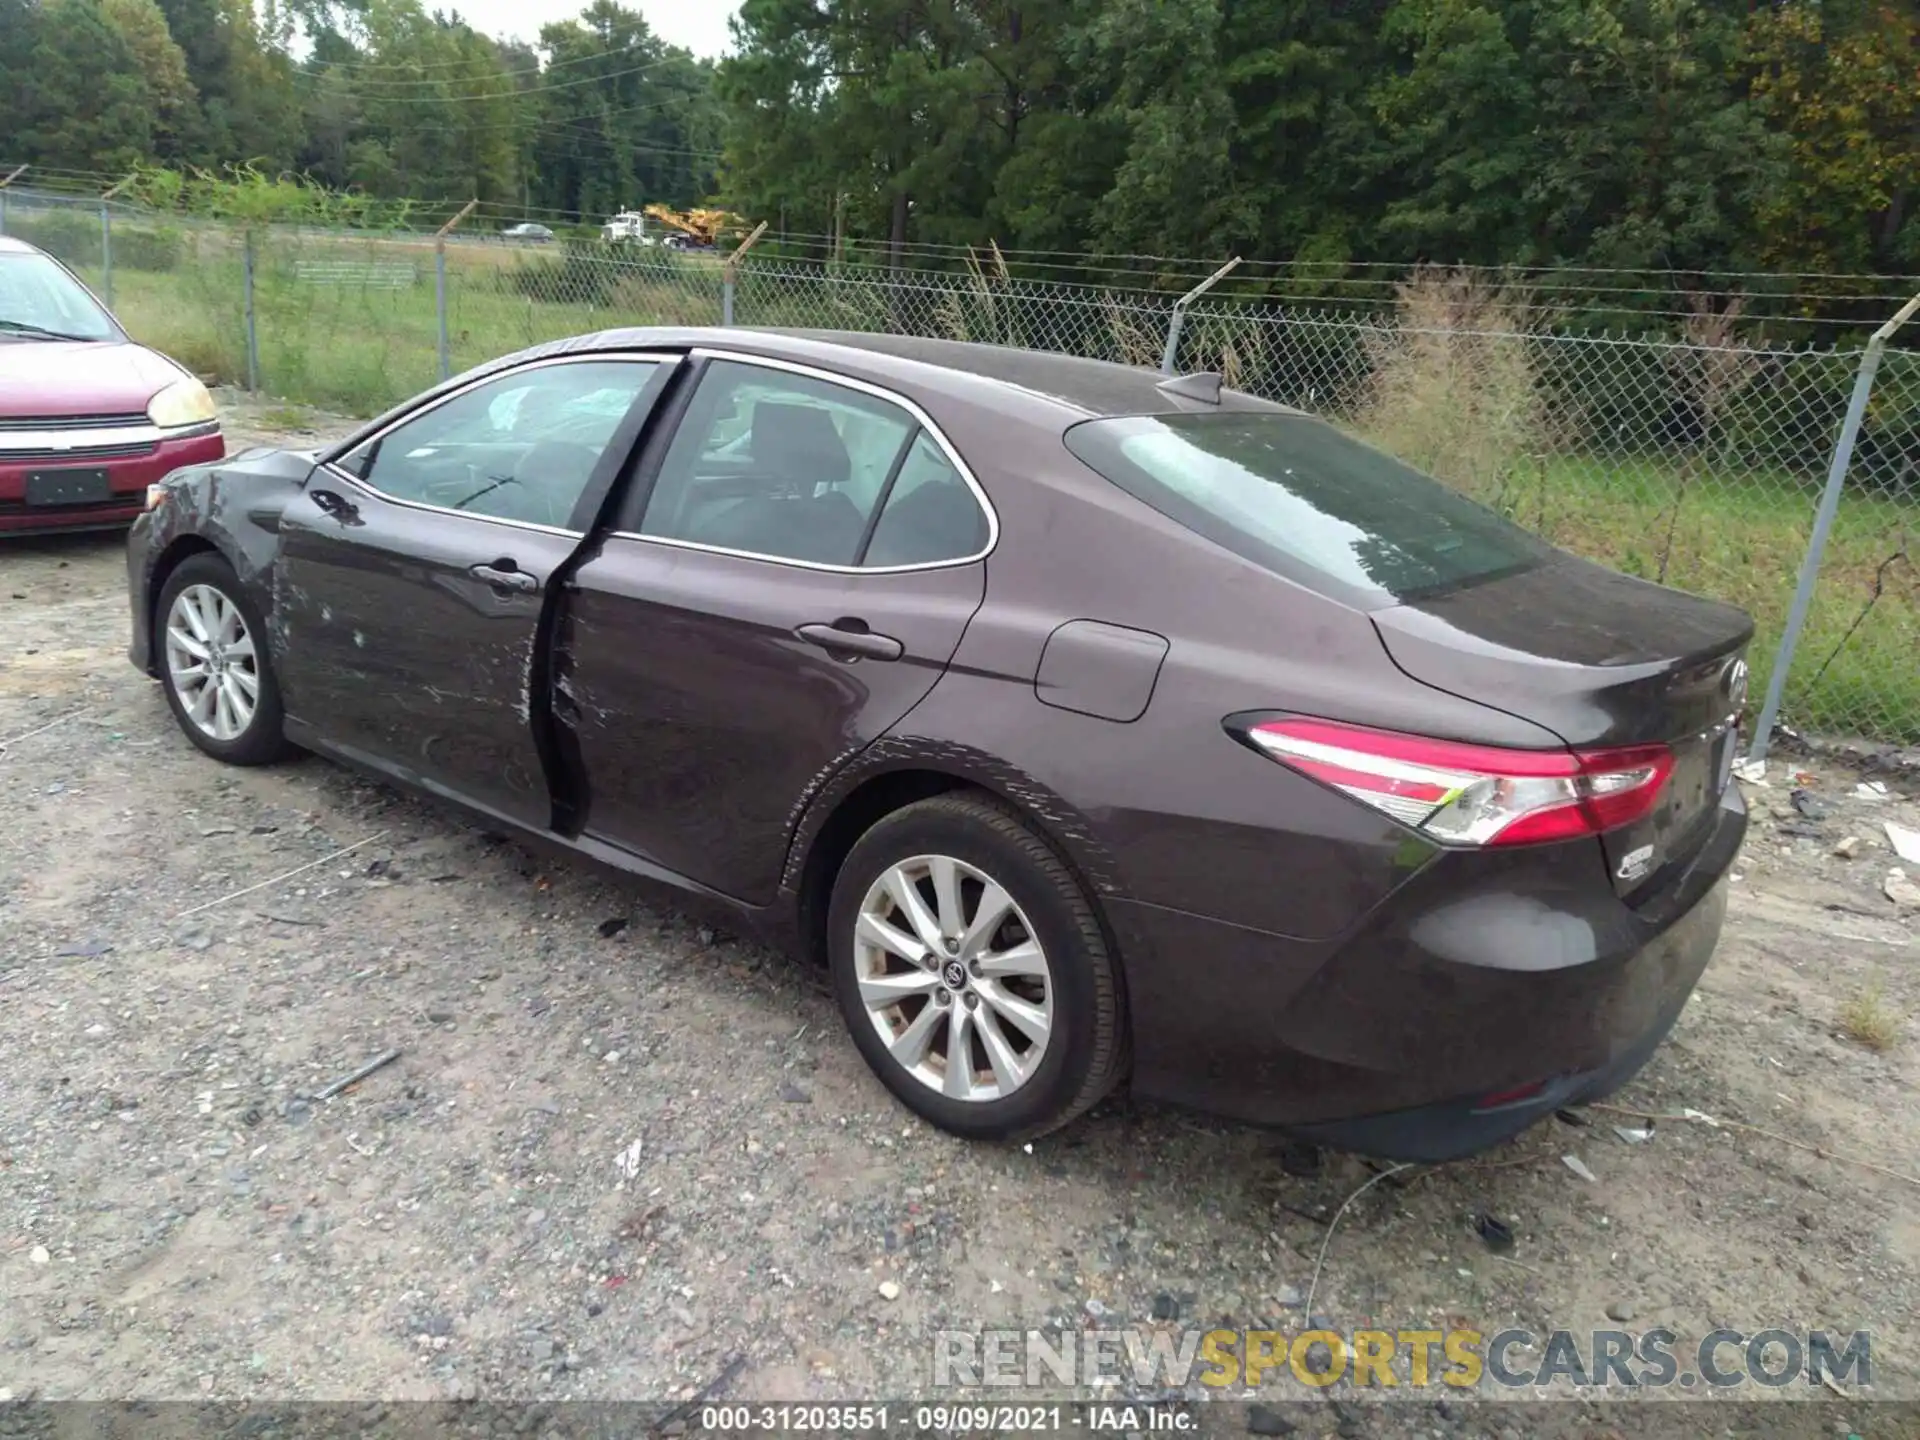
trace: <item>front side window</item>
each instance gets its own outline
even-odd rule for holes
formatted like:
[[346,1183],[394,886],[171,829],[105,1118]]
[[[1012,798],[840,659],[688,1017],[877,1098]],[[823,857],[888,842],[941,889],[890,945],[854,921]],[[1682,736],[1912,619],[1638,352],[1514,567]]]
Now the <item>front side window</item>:
[[362,445],[338,461],[340,467],[382,493],[398,499],[484,516],[565,528],[620,423],[659,369],[656,360],[616,359],[549,364],[515,371],[477,386]]
[[716,361],[710,365],[668,450],[639,528],[646,535],[770,558],[839,566],[935,563],[975,554],[986,523],[972,494],[940,448],[907,411],[893,403],[829,381],[736,362]]
[[28,339],[49,337],[98,341],[116,340],[120,336],[108,314],[64,268],[45,255],[25,252],[0,253],[0,342],[15,337]]
[[1312,417],[1265,411],[1127,417],[1080,422],[1065,433],[1066,446],[1094,471],[1163,514],[1248,560],[1319,589],[1328,581],[1372,608],[1414,600],[1532,568],[1551,552],[1541,541],[1432,478]]

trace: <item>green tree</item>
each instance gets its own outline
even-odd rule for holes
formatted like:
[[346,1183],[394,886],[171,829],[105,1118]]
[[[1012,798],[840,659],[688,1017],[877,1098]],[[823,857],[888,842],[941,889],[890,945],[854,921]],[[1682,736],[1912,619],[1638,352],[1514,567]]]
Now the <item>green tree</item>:
[[193,148],[200,140],[204,129],[198,94],[190,78],[184,54],[171,35],[166,18],[154,0],[103,0],[103,9],[110,22],[126,42],[145,88],[151,119],[153,155],[164,161],[178,162],[192,158]]
[[1751,91],[1759,111],[1785,136],[1790,161],[1784,182],[1768,191],[1758,206],[1766,261],[1796,268],[1911,270],[1920,266],[1920,79],[1920,13],[1913,5],[1867,0],[1783,0],[1753,10],[1746,32],[1746,59],[1753,68]]
[[1724,8],[1690,0],[1396,0],[1382,22],[1402,64],[1373,90],[1381,127],[1376,176],[1390,194],[1380,219],[1384,256],[1493,264],[1577,261],[1605,266],[1685,268],[1723,267],[1743,258],[1747,215],[1778,172],[1778,147],[1729,81],[1739,30]]
[[594,0],[578,19],[545,25],[538,44],[548,57],[548,69],[526,90],[528,147],[532,168],[532,192],[539,205],[596,217],[654,202],[684,207],[709,197],[715,187],[720,118],[712,90],[712,67],[653,35],[643,16],[610,0]]
[[333,159],[344,162],[348,180],[377,194],[403,194],[426,199],[458,198],[507,199],[518,194],[519,87],[503,67],[495,44],[454,17],[427,13],[416,0],[371,0],[358,22],[364,31],[362,63],[323,67],[313,77],[307,114],[311,124],[315,104],[325,106],[331,118]]
[[40,7],[35,42],[28,64],[32,90],[20,139],[28,160],[50,166],[84,170],[128,171],[153,154],[153,105],[134,50],[97,0],[49,0]]

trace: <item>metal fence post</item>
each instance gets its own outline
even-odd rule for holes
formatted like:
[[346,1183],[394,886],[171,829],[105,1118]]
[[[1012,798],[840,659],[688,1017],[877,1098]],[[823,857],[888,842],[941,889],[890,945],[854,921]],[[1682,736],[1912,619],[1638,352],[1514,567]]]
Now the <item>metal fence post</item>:
[[102,298],[109,309],[113,308],[114,296],[110,208],[104,199],[99,205],[99,216],[101,232],[102,277]]
[[470,201],[451,219],[435,233],[435,275],[439,377],[443,382],[452,376],[450,348],[446,258],[446,237],[478,206],[477,198]]
[[739,247],[728,256],[723,266],[722,293],[722,326],[733,327],[737,264],[768,228],[768,222],[762,221]]
[[29,167],[23,164],[14,168],[11,172],[0,178],[0,237],[7,234],[7,190],[14,180],[18,179]]
[[1162,359],[1161,372],[1168,375],[1174,374],[1181,334],[1184,328],[1186,309],[1189,303],[1204,293],[1241,263],[1241,257],[1235,256],[1176,302],[1169,323],[1169,328]]
[[446,283],[447,279],[444,240],[436,244],[435,257],[435,281],[439,378],[444,381],[452,375],[451,367]]
[[1920,294],[1916,295],[1872,335],[1864,352],[1816,513],[1786,625],[1777,648],[1764,702],[1755,730],[1748,760],[1757,764],[1765,759],[1782,700],[1789,669],[1811,602],[1826,544],[1836,514],[1876,374],[1888,341],[1920,307]]
[[137,177],[138,171],[129,174],[102,193],[99,202],[99,214],[101,230],[102,279],[102,298],[110,310],[113,305],[114,296],[110,201],[125,187]]
[[253,228],[249,227],[243,233],[243,265],[247,387],[250,392],[258,392],[260,385],[255,296],[255,245]]

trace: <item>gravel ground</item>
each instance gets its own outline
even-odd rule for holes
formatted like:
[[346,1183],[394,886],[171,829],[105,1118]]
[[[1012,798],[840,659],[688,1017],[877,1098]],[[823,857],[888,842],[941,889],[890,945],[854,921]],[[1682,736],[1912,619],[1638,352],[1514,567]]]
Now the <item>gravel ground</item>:
[[[0,1322],[0,1396],[269,1399],[687,1398],[725,1372],[724,1396],[853,1398],[926,1394],[934,1330],[1111,1326],[1176,1311],[1193,1322],[1298,1327],[1330,1213],[1373,1172],[1348,1156],[1301,1177],[1274,1136],[1119,1101],[1030,1149],[967,1145],[914,1122],[863,1069],[821,984],[797,966],[643,905],[615,876],[535,854],[317,759],[243,772],[207,761],[176,730],[157,687],[127,666],[121,541],[84,537],[9,543],[0,559]],[[1585,1127],[1550,1121],[1492,1156],[1371,1189],[1348,1210],[1328,1248],[1312,1309],[1339,1325],[1605,1327],[1608,1311],[1695,1338],[1716,1327],[1872,1329],[1877,1391],[1920,1395],[1920,1192],[1897,1178],[1746,1131],[1671,1121],[1637,1145],[1614,1134],[1627,1117],[1593,1111]],[[1856,797],[1856,774],[1816,765],[1807,819],[1777,765],[1758,809],[1723,947],[1672,1039],[1617,1104],[1665,1113],[1687,1107],[1919,1176],[1920,914],[1886,898],[1888,818],[1920,829],[1913,796]],[[1397,1405],[1363,1433],[1544,1433]],[[1896,1033],[1879,1053],[1843,1035],[1848,1006],[1887,1017]],[[330,1101],[302,1098],[392,1048],[401,1057]],[[300,415],[239,406],[236,436],[289,429]],[[1482,1211],[1512,1226],[1516,1248],[1496,1257],[1471,1228]],[[1850,1407],[1826,1396],[1794,1417],[1829,1435]]]

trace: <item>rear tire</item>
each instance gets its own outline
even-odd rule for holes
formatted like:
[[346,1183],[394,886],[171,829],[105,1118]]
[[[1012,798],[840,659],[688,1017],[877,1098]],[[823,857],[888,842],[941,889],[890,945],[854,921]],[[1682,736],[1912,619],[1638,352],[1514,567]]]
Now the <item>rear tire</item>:
[[231,765],[254,766],[268,764],[294,753],[283,734],[284,713],[276,677],[273,673],[264,618],[245,593],[229,563],[220,555],[205,552],[188,557],[167,576],[155,607],[153,643],[166,699],[184,733],[202,752]]
[[1016,815],[990,799],[944,794],[906,807],[879,821],[855,844],[836,876],[829,912],[829,961],[836,997],[857,1048],[895,1097],[932,1124],[967,1139],[1028,1139],[1065,1125],[1107,1095],[1125,1072],[1127,1034],[1121,985],[1089,896],[1060,857]]

